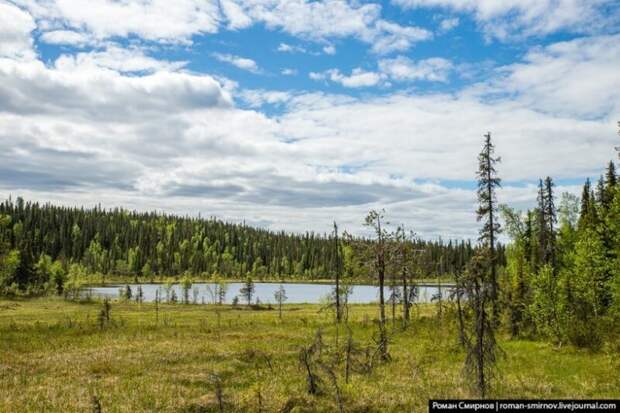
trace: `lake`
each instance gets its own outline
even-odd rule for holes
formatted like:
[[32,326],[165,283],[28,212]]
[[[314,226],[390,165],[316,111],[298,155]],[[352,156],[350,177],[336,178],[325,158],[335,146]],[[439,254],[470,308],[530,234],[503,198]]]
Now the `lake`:
[[[257,297],[262,304],[275,303],[274,294],[282,284],[286,292],[287,299],[284,303],[291,304],[300,304],[304,303],[313,304],[324,302],[325,298],[333,291],[334,285],[326,284],[294,283],[276,283],[256,282],[252,301],[255,302]],[[166,287],[162,284],[118,284],[109,286],[94,286],[86,288],[85,292],[89,292],[94,296],[114,298],[119,297],[119,288],[123,288],[127,285],[131,288],[134,298],[139,285],[142,287],[145,302],[155,302],[156,293],[159,289],[160,300],[166,301]],[[378,286],[364,285],[354,285],[348,303],[367,303],[378,302],[379,290]],[[216,284],[210,283],[194,283],[189,293],[190,302],[201,303],[211,303],[215,301],[213,296]],[[439,289],[436,285],[418,285],[414,302],[423,303],[430,302],[432,298],[438,295]],[[239,296],[239,303],[246,303],[239,291],[244,284],[236,282],[227,283],[226,303],[231,304],[235,296]],[[178,301],[182,301],[183,293],[180,285],[176,284],[171,288],[175,291]],[[447,300],[451,285],[442,285],[441,289],[443,298]],[[386,302],[390,296],[390,290],[386,286],[385,291]],[[403,290],[399,288],[399,293]]]

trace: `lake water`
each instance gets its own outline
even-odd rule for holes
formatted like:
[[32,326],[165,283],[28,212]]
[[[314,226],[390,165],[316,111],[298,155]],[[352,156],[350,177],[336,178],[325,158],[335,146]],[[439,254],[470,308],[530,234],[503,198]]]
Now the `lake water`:
[[[264,304],[276,302],[274,294],[282,284],[286,292],[287,299],[284,303],[291,304],[307,303],[311,304],[324,302],[327,296],[333,291],[334,285],[326,284],[272,283],[256,282],[252,301],[255,302],[257,297]],[[378,286],[362,285],[354,285],[348,303],[365,303],[378,302],[379,290]],[[212,283],[194,283],[189,292],[190,302],[201,303],[211,303],[215,301],[213,296],[216,285]],[[163,284],[128,284],[132,291],[132,295],[135,297],[138,285],[142,287],[145,302],[155,302],[156,293],[159,289],[159,296],[161,301],[166,301],[166,288]],[[414,302],[424,303],[429,302],[438,295],[439,290],[436,285],[420,285],[415,288],[417,293]],[[108,286],[96,286],[85,289],[94,296],[117,298],[119,294],[119,288],[125,288],[125,284]],[[225,302],[230,304],[236,295],[239,299],[239,303],[246,303],[240,293],[243,283],[227,283],[227,289]],[[182,289],[179,284],[175,284],[172,288],[175,292],[178,301],[182,301],[183,297]],[[445,285],[441,287],[443,299],[447,299],[450,291],[450,285]],[[386,286],[385,291],[386,302],[390,296],[391,291]],[[403,290],[398,288],[399,293]]]

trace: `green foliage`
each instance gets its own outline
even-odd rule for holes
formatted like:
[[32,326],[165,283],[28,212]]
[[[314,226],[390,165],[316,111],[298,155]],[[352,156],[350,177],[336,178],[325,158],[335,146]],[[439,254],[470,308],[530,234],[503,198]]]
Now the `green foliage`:
[[253,281],[251,277],[247,277],[244,283],[239,292],[245,299],[247,303],[248,306],[252,305],[251,304],[253,295],[255,290],[255,286]]
[[64,285],[66,281],[66,274],[61,262],[59,261],[54,261],[51,268],[51,275],[52,287],[58,295],[62,295],[64,291]]
[[[295,234],[268,231],[211,219],[172,216],[153,213],[140,213],[117,209],[112,210],[72,208],[27,202],[20,198],[15,203],[10,200],[0,202],[0,271],[4,287],[14,284],[24,293],[28,290],[39,290],[43,287],[35,266],[41,256],[49,256],[52,261],[60,261],[65,268],[74,263],[80,263],[91,274],[152,277],[179,276],[187,271],[194,276],[202,274],[216,274],[228,278],[240,278],[250,274],[257,279],[280,279],[285,276],[295,279],[325,279],[334,277],[340,255],[335,253],[337,246],[328,236],[321,236],[313,233]],[[472,252],[472,246],[466,242],[459,243],[427,242],[416,240],[417,248],[425,248],[429,253],[421,271],[430,277],[444,271],[443,275],[464,267]],[[373,275],[353,249],[344,250],[343,256],[346,276],[359,279],[367,279]],[[436,264],[442,258],[444,263],[454,263],[441,268]],[[62,292],[62,284],[57,284],[57,291]]]
[[181,280],[181,286],[183,294],[183,301],[185,304],[189,304],[189,291],[190,291],[192,287],[193,281],[189,273],[186,273]]
[[570,320],[568,334],[571,341],[577,346],[590,347],[597,347],[602,342],[601,317],[607,312],[605,303],[609,301],[612,286],[607,277],[609,264],[607,260],[603,243],[593,230],[587,229],[580,234],[580,236],[575,246],[574,265],[571,272],[571,276],[567,283],[569,287],[566,297]]
[[15,279],[20,263],[20,253],[16,250],[10,250],[0,256],[0,295],[5,294],[11,291],[15,292]]
[[66,298],[73,300],[77,300],[80,295],[80,291],[83,286],[87,281],[87,269],[82,265],[78,263],[74,263],[70,265],[68,275],[66,280],[64,283],[64,287],[63,291]]
[[529,316],[532,320],[537,333],[542,336],[548,338],[553,338],[557,341],[562,342],[565,336],[564,325],[566,324],[561,322],[559,306],[560,292],[559,286],[553,268],[547,264],[541,267],[532,277],[531,283],[532,293],[531,303],[528,308]]

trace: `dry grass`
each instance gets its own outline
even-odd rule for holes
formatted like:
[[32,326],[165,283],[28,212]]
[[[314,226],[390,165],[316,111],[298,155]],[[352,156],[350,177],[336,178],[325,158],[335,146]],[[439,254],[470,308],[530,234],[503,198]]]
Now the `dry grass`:
[[[391,337],[390,349],[392,362],[376,365],[370,374],[354,373],[349,383],[345,384],[342,356],[336,361],[336,348],[343,349],[347,330],[340,328],[336,347],[336,333],[331,314],[320,311],[317,305],[287,305],[281,322],[275,310],[250,310],[243,308],[183,305],[161,305],[157,324],[153,304],[112,303],[112,325],[100,329],[97,318],[101,305],[97,303],[80,304],[51,299],[18,301],[0,300],[0,412],[55,412],[92,411],[93,396],[99,400],[104,412],[150,411],[181,412],[220,411],[215,388],[220,380],[225,411],[272,412],[333,411],[337,409],[335,388],[327,375],[321,371],[321,394],[312,397],[306,393],[306,380],[298,360],[299,348],[312,342],[317,330],[321,329],[324,343],[323,360],[333,361],[346,412],[379,412],[426,411],[428,398],[474,397],[461,370],[464,355],[456,344],[456,335],[449,322],[440,323],[432,313],[433,307],[422,307],[415,322],[404,332],[398,325]],[[501,362],[493,396],[505,398],[518,397],[597,397],[618,398],[620,394],[619,358],[617,353],[589,353],[568,347],[557,349],[547,343],[503,340],[501,345],[507,355]],[[375,330],[376,307],[361,305],[351,307],[351,324],[354,339],[360,348],[372,346]]]

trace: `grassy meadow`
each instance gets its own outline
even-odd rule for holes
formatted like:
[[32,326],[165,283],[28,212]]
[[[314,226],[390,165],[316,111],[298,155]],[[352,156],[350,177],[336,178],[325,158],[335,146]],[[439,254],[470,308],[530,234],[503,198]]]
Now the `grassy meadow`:
[[[218,412],[312,412],[316,411],[375,412],[426,412],[428,398],[476,397],[463,372],[464,351],[458,345],[456,328],[448,315],[439,320],[432,305],[419,306],[407,330],[398,322],[390,325],[390,361],[383,363],[373,357],[377,307],[369,305],[350,305],[349,317],[350,337],[344,324],[336,331],[332,313],[316,305],[284,305],[281,321],[276,308],[250,309],[243,307],[171,304],[146,304],[112,302],[110,323],[100,321],[101,302],[76,303],[50,298],[24,300],[0,300],[0,412],[87,412],[94,411],[113,412]],[[559,348],[544,342],[510,340],[502,335],[499,343],[503,351],[491,397],[512,398],[620,398],[620,358],[615,350],[607,348],[595,353],[567,346]],[[323,345],[314,347],[312,370],[318,381],[317,395],[309,395],[306,370],[300,362],[300,349],[317,342],[317,330]],[[347,363],[350,370],[348,384],[345,377]],[[346,347],[351,348],[348,364]]]

